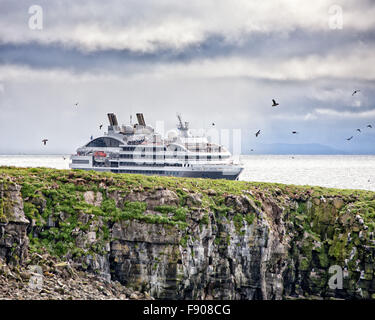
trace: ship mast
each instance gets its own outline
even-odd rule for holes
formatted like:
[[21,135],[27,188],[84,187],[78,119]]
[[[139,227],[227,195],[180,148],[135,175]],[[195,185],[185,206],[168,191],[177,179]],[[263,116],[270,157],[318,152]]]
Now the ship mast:
[[187,122],[183,122],[180,114],[177,114],[177,117],[179,122],[177,126],[177,128],[181,133],[182,136],[187,137],[188,137],[189,123]]

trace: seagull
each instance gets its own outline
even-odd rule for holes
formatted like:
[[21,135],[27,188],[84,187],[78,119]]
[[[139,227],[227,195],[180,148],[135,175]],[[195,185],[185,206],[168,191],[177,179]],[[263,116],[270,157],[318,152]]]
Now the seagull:
[[346,139],[346,140],[350,141],[353,137],[352,135],[351,137]]
[[362,130],[358,129],[355,131],[362,132],[360,131]]
[[353,97],[356,93],[360,92],[360,90],[355,90],[352,94]]
[[277,102],[273,99],[272,98],[273,105],[272,103],[272,107],[275,107],[279,105],[279,103],[275,103]]
[[103,125],[102,123],[99,127],[100,131]]
[[372,125],[370,124],[366,126],[369,128],[372,128]]
[[45,146],[46,144],[48,140],[49,139],[43,139],[42,141]]
[[258,130],[255,134],[255,135],[257,138],[260,133],[260,130]]
[[292,131],[292,134],[298,134],[298,132],[296,131]]

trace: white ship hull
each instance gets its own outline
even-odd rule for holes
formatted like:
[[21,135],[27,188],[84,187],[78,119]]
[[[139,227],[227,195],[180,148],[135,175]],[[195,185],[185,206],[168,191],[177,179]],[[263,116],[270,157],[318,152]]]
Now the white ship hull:
[[104,172],[123,173],[127,173],[151,175],[171,176],[180,177],[203,178],[237,180],[243,169],[240,165],[232,165],[224,166],[220,165],[214,166],[204,166],[200,165],[198,166],[180,167],[172,169],[168,166],[165,167],[161,166],[156,167],[152,166],[137,166],[137,168],[126,166],[113,167],[107,166],[96,167],[92,166],[92,157],[72,156],[72,161],[88,161],[88,163],[71,163],[69,168],[75,169],[88,170],[92,170]]

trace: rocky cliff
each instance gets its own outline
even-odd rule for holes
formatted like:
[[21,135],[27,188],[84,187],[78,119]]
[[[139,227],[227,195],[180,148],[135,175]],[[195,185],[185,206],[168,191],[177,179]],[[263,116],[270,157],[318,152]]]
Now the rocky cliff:
[[[47,254],[79,270],[95,275],[105,283],[117,281],[127,288],[161,299],[252,299],[341,298],[348,299],[375,298],[374,258],[375,248],[374,230],[375,226],[375,193],[355,190],[342,190],[235,181],[154,177],[49,169],[25,169],[2,167],[0,171],[0,261],[9,266],[24,266],[31,263],[30,256]],[[329,286],[332,265],[342,270],[343,278],[342,288]]]

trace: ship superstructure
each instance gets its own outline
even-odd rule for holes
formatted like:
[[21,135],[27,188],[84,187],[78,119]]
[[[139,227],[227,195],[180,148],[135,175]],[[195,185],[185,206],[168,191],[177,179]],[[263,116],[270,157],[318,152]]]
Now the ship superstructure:
[[192,136],[189,131],[189,124],[182,121],[181,115],[178,115],[178,132],[170,132],[167,137],[163,137],[150,126],[146,124],[142,113],[137,113],[137,124],[119,125],[115,114],[109,112],[108,117],[109,121],[108,132],[92,140],[85,145],[77,149],[77,153],[71,156],[71,169],[106,171],[117,173],[133,173],[151,175],[159,175],[183,177],[218,178],[234,180],[238,178],[243,169],[240,165],[234,163],[230,152],[223,146],[209,142],[205,136]]

